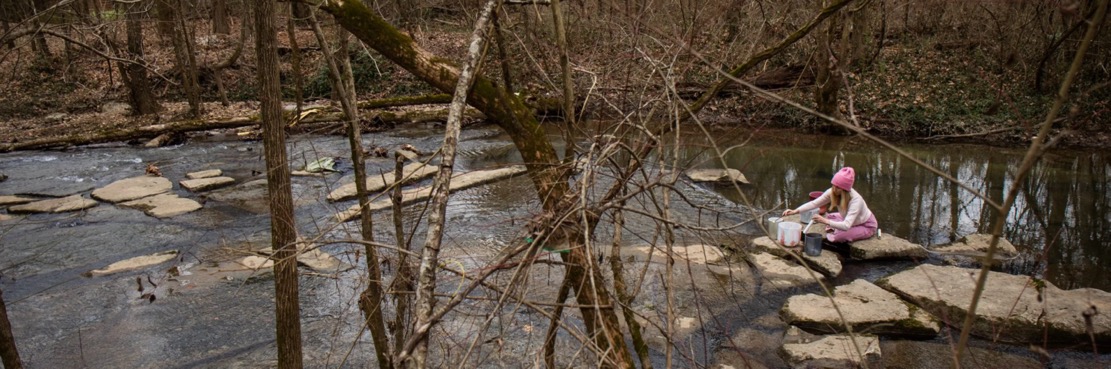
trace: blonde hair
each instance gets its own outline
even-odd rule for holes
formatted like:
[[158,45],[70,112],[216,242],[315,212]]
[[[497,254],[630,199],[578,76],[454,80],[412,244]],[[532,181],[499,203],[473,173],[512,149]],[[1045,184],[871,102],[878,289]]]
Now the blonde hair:
[[847,212],[849,200],[851,196],[851,192],[842,189],[836,186],[832,186],[831,197],[831,202],[828,208],[828,211],[839,211],[843,215]]

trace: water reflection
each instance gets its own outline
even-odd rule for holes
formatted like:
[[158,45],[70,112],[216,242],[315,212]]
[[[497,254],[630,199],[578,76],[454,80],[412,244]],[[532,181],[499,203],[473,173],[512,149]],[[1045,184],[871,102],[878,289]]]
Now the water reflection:
[[[996,213],[990,205],[967,190],[882,147],[857,138],[762,134],[740,147],[727,151],[724,164],[743,171],[753,184],[742,189],[755,207],[771,209],[794,207],[806,201],[808,192],[827,189],[833,173],[845,164],[857,170],[856,188],[866,199],[884,231],[926,245],[944,244],[972,233],[988,233]],[[1101,153],[1057,151],[1039,164],[1024,182],[1006,223],[1004,235],[1019,248],[1022,256],[1004,266],[1007,271],[1043,277],[1062,288],[1092,287],[1111,291],[1111,280],[1102,274],[1111,267],[1111,238],[1105,230],[1111,222],[1111,160]],[[998,203],[1015,183],[1014,174],[1025,153],[1021,150],[969,145],[900,145],[915,157],[934,166]],[[691,146],[684,151],[684,159],[700,167],[721,167],[706,147]],[[734,201],[741,201],[741,196],[727,186],[715,189]]]

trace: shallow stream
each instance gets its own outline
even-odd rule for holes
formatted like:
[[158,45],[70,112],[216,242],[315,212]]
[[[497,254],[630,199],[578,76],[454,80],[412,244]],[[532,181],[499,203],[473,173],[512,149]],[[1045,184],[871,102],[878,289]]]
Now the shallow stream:
[[[235,179],[238,186],[195,195],[175,186],[174,192],[205,204],[199,211],[160,221],[141,212],[104,203],[79,213],[31,215],[0,223],[0,282],[24,361],[31,367],[182,367],[266,367],[274,365],[273,282],[265,274],[232,269],[222,262],[268,245],[269,216],[266,203],[261,142],[246,142],[220,135],[193,139],[185,145],[150,150],[118,144],[64,150],[0,154],[0,172],[10,177],[0,184],[0,194],[62,195],[87,192],[120,179],[141,175],[148,164],[154,164],[176,184],[188,172],[217,168]],[[833,172],[845,164],[857,168],[856,189],[866,198],[885,232],[925,245],[943,244],[968,234],[988,231],[993,214],[983,200],[885,149],[858,139],[763,132],[724,154],[725,165],[742,170],[751,182],[740,190],[755,209],[777,211],[806,202],[808,192],[827,188]],[[1006,272],[1035,275],[1066,289],[1085,287],[1111,290],[1111,234],[1105,231],[1111,224],[1111,158],[1095,152],[1054,152],[1035,169],[1010,214],[1004,233],[1023,255],[1002,265]],[[337,243],[323,248],[356,268],[330,277],[306,273],[301,278],[303,331],[306,362],[311,367],[363,367],[374,358],[355,303],[362,288],[359,248]],[[522,226],[538,211],[532,184],[523,176],[453,194],[448,211],[447,263],[471,270],[523,236]],[[714,326],[686,337],[692,362],[707,363],[729,351],[728,338],[743,340],[744,356],[778,368],[775,339],[784,329],[774,316],[786,297],[815,289],[766,294],[739,302],[711,294],[708,298],[729,307],[713,311]],[[289,151],[295,169],[319,157],[339,157],[338,175],[293,178],[297,226],[301,234],[338,239],[355,237],[354,223],[336,224],[329,217],[353,202],[329,203],[323,200],[328,192],[351,179],[346,140],[339,136],[292,136]],[[998,202],[1013,183],[1013,172],[1023,152],[980,145],[902,145],[908,152]],[[511,142],[494,126],[465,129],[460,146],[459,172],[487,168],[519,161]],[[484,361],[491,367],[531,366],[530,352],[519,352],[542,337],[547,320],[534,313],[518,312],[494,325],[536,327],[536,332],[500,334],[525,340],[487,341],[525,357]],[[163,267],[92,278],[82,274],[119,260],[172,249],[180,251],[184,275],[170,276]],[[893,367],[947,366],[947,345],[938,341],[890,341]],[[364,138],[368,146],[395,147],[406,143],[428,152],[439,146],[442,134],[434,125],[416,125]],[[721,222],[737,222],[747,213],[742,196],[731,186],[685,184],[679,188],[691,198],[738,209]],[[849,263],[838,285],[860,277],[871,280],[914,265],[909,262]],[[484,318],[482,310],[464,305],[442,334],[466,341]],[[698,167],[721,167],[712,147],[697,144],[708,140],[692,136],[679,151],[682,162]],[[976,341],[976,346],[1004,355],[1012,367],[1043,363],[1025,348]],[[1067,349],[1053,352],[1052,365],[1065,366],[1083,362],[1107,363],[1110,358]],[[377,239],[393,243],[392,224],[384,213],[375,216]],[[370,159],[371,173],[393,170],[393,159]],[[558,279],[550,275],[536,287],[538,294],[558,290]],[[734,231],[737,239],[757,236],[759,229],[750,222]],[[654,234],[653,223],[630,221],[631,232]],[[677,218],[701,219],[698,210],[679,206]],[[424,216],[410,206],[404,214],[408,225]],[[660,292],[660,282],[645,284],[643,294]],[[144,299],[138,285],[157,296],[156,302]],[[698,291],[679,295],[681,305]],[[425,236],[418,230],[416,245]]]

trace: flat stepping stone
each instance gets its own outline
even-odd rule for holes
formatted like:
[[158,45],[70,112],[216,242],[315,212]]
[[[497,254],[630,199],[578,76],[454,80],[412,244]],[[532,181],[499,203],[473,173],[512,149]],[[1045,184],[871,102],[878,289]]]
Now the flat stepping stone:
[[178,250],[170,250],[149,255],[134,257],[113,263],[105,267],[87,272],[86,276],[102,276],[127,271],[135,270],[163,263],[177,258],[178,254]]
[[6,214],[0,213],[0,221],[7,221],[17,219],[17,217]]
[[94,184],[86,182],[52,181],[47,182],[32,184],[32,186],[45,186],[42,188],[37,188],[13,191],[10,193],[34,196],[48,197],[52,197],[56,198],[65,197],[86,192],[95,188]]
[[[810,294],[791,296],[780,311],[781,318],[789,324],[797,326],[813,331],[828,333],[844,333],[846,324],[855,332],[867,332],[871,334],[909,336],[929,338],[935,337],[940,331],[940,325],[937,320],[917,307],[903,301],[895,294],[887,291],[863,279],[858,279],[849,284],[837,287],[834,291],[833,300],[822,294]],[[844,317],[844,322],[834,308],[834,303],[838,306]]]
[[78,194],[62,198],[42,200],[20,205],[11,206],[8,210],[9,213],[59,213],[83,210],[96,206],[98,202],[94,200],[85,198]]
[[[693,245],[678,245],[671,247],[676,259],[685,260],[695,264],[708,264],[719,263],[725,256],[723,251],[717,246],[701,244]],[[642,245],[622,247],[620,251],[622,258],[631,258],[638,261],[647,261],[651,256],[651,261],[656,262],[667,262],[666,250],[665,246]],[[602,248],[601,252],[607,255],[611,252],[611,248]]]
[[769,253],[776,256],[789,260],[795,260],[790,255],[792,254],[800,256],[811,268],[831,278],[840,275],[843,268],[839,255],[835,252],[823,249],[818,256],[810,256],[804,253],[802,246],[786,247],[780,245],[768,237],[764,236],[753,239],[752,244],[756,250]]
[[882,353],[879,340],[876,336],[866,335],[856,335],[855,341],[859,348],[855,347],[853,338],[847,335],[832,335],[823,337],[815,341],[802,343],[785,343],[782,352],[786,361],[794,368],[837,368],[852,369],[864,367],[863,361],[867,362],[870,368],[882,368]]
[[188,173],[186,175],[186,179],[200,179],[205,178],[218,177],[223,174],[221,169],[209,169],[211,170],[206,170]]
[[[1038,344],[1053,343],[1090,345],[1093,339],[1099,345],[1111,344],[1111,313],[1111,293],[1089,288],[1063,290],[1043,280],[1000,272],[989,272],[974,318],[971,334],[997,341]],[[896,293],[936,316],[945,316],[953,324],[960,324],[966,317],[980,269],[923,264],[911,269],[881,279],[875,284]]]
[[[457,174],[451,177],[449,192],[460,190],[523,174],[528,170],[522,165],[515,165],[499,169],[475,171]],[[404,205],[426,200],[431,197],[432,187],[430,186],[406,190],[402,194],[401,204]],[[357,219],[361,214],[359,205],[355,204],[343,212],[336,214],[336,219],[341,222]],[[372,212],[389,208],[393,205],[389,198],[369,203],[368,207]]]
[[209,177],[205,178],[193,179],[179,181],[179,184],[184,188],[192,192],[198,192],[210,190],[227,186],[235,183],[234,179],[230,177]]
[[264,269],[269,269],[273,267],[273,260],[267,257],[261,256],[254,255],[250,256],[247,256],[235,262],[249,269],[255,270]]
[[[343,262],[318,247],[313,247],[304,242],[297,242],[298,251],[297,258],[298,263],[320,273],[337,273],[355,268],[353,266]],[[273,255],[273,249],[268,247],[258,252],[265,255]]]
[[144,198],[127,202],[120,205],[139,209],[150,216],[158,218],[167,218],[191,212],[199,209],[203,206],[194,200],[182,198],[174,194],[162,194]]
[[750,183],[741,171],[734,169],[729,169],[692,169],[685,172],[686,176],[695,182],[734,182],[746,184]]
[[[991,234],[971,234],[953,243],[933,248],[930,252],[938,254],[942,256],[961,256],[981,259],[986,256],[990,245],[991,238]],[[1018,252],[1014,245],[1004,238],[1000,238],[993,258],[1004,259],[1012,258],[1018,255]]]
[[35,198],[27,197],[12,195],[0,195],[0,206],[18,205],[19,204],[29,203],[38,200]]
[[921,245],[912,243],[904,239],[886,233],[881,237],[873,237],[863,240],[855,241],[850,244],[850,254],[852,258],[862,260],[889,259],[905,259],[920,260],[928,257],[928,251]]
[[[415,162],[407,165],[402,168],[402,183],[414,182],[434,175],[439,169],[438,165],[432,165],[420,162]],[[379,175],[368,173],[366,180],[366,191],[369,193],[375,193],[383,190],[392,185],[395,181],[393,171]],[[334,190],[327,196],[327,200],[332,202],[345,200],[355,198],[357,194],[356,184],[353,182],[344,185]]]
[[92,192],[92,197],[105,202],[114,203],[119,203],[165,193],[172,189],[172,182],[164,177],[144,176],[124,179],[116,181],[104,187],[97,189]]
[[756,252],[747,256],[748,261],[760,272],[760,280],[766,285],[770,285],[777,288],[782,288],[802,286],[816,283],[820,280],[824,280],[824,276],[819,273],[813,275],[819,280],[815,280],[805,267],[792,263],[768,253],[760,252]]

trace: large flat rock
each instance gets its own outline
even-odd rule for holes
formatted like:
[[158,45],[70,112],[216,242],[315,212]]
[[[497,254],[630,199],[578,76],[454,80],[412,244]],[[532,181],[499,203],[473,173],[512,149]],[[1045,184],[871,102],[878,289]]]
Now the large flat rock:
[[[306,267],[320,273],[337,273],[352,269],[354,266],[343,262],[332,255],[322,250],[318,246],[302,242],[297,242],[297,262]],[[267,255],[273,255],[273,249],[268,247],[259,251],[260,254]]]
[[[1111,304],[1111,293],[1093,289],[1062,290],[1047,282],[1029,277],[997,272],[989,272],[985,287],[979,301],[971,333],[985,338],[1010,342],[1043,344],[1047,340],[1051,343],[1090,343],[1092,338],[1104,345],[1111,344]],[[947,266],[921,265],[912,269],[883,278],[877,284],[900,295],[938,317],[947,317],[949,325],[959,326],[968,314],[968,310],[980,270]],[[1091,324],[1091,337],[1087,328],[1089,320]]]
[[203,205],[193,200],[179,197],[175,194],[162,194],[144,198],[123,203],[120,205],[139,209],[150,216],[158,218],[167,218],[191,212],[200,209]]
[[[484,170],[461,173],[452,176],[449,188],[450,192],[477,186],[499,180],[509,178],[526,173],[527,169],[524,165],[515,165],[508,167],[490,170]],[[431,197],[432,190],[431,186],[420,187],[403,191],[401,203],[404,205],[425,200]],[[335,216],[338,221],[344,222],[356,219],[361,215],[359,205],[355,204]],[[371,212],[390,208],[392,204],[391,200],[387,198],[367,204]]]
[[221,169],[208,169],[210,170],[205,170],[194,172],[187,173],[186,176],[187,179],[198,179],[216,177],[222,176],[223,173]]
[[[871,334],[928,337],[935,337],[940,330],[940,323],[931,316],[920,309],[901,300],[898,296],[862,279],[858,279],[849,284],[836,287],[832,300],[825,295],[815,294],[797,295],[789,298],[781,310],[781,316],[786,323],[815,331],[830,333],[844,333],[846,325],[854,332],[867,332]],[[843,321],[834,308],[835,303],[845,319]]]
[[0,195],[0,206],[6,206],[23,204],[32,202],[36,200],[35,198],[21,196],[11,195]]
[[795,260],[791,255],[797,255],[809,265],[813,269],[831,278],[840,275],[843,268],[839,255],[835,252],[823,249],[818,256],[810,256],[805,253],[802,246],[790,247],[781,246],[770,238],[765,236],[756,238],[752,241],[752,245],[756,250],[766,252],[779,257],[790,260]]
[[118,273],[125,271],[135,270],[159,264],[173,260],[178,256],[178,250],[171,250],[169,251],[161,252],[154,254],[135,257],[113,263],[103,268],[93,270],[86,273],[89,276],[100,276]]
[[820,280],[824,280],[824,276],[820,273],[816,273],[812,276],[806,268],[770,254],[762,252],[758,252],[747,255],[747,259],[756,268],[763,284],[778,288],[784,288],[802,286],[816,283]]
[[85,198],[78,194],[62,198],[43,200],[9,207],[8,212],[11,213],[58,213],[76,211],[87,209],[97,205],[97,201]]
[[923,246],[912,243],[907,240],[886,233],[881,237],[873,237],[868,239],[852,242],[850,246],[850,254],[852,258],[863,260],[886,259],[909,259],[918,260],[928,258],[928,252]]
[[[437,165],[426,164],[421,162],[415,162],[407,165],[402,168],[402,183],[407,183],[417,181],[435,174],[438,169]],[[380,175],[368,175],[366,182],[366,188],[368,193],[378,192],[384,190],[395,182],[394,173],[391,172]],[[330,201],[341,201],[353,198],[357,195],[355,183],[352,182],[344,185],[331,192],[326,198]]]
[[736,169],[728,168],[730,169],[695,169],[687,170],[684,174],[694,182],[735,182],[748,184],[749,182],[742,172]]
[[[992,236],[989,234],[971,234],[951,244],[939,246],[932,250],[945,253],[982,253],[986,254],[989,248]],[[1007,257],[1014,256],[1018,254],[1016,247],[1010,242],[1004,238],[1000,238],[997,247],[996,253],[1000,256]]]
[[882,367],[882,353],[879,338],[869,335],[856,335],[855,339],[847,335],[825,336],[810,342],[784,343],[782,352],[784,358],[792,368],[854,369],[864,367],[864,362],[868,363],[867,367],[873,368]]
[[116,181],[104,187],[97,189],[92,192],[92,197],[102,201],[113,203],[118,203],[142,198],[167,192],[172,189],[172,182],[166,178],[150,176],[142,176],[124,179]]
[[[721,262],[725,255],[721,248],[712,245],[700,244],[692,245],[676,245],[672,247],[673,256],[678,259],[688,261],[693,264],[711,264]],[[623,259],[628,258],[638,261],[666,262],[668,259],[666,253],[666,247],[662,245],[657,246],[649,245],[632,246],[622,247],[620,251]],[[605,247],[599,251],[608,256],[612,249]]]
[[184,188],[192,192],[197,192],[206,191],[227,186],[235,183],[234,179],[230,177],[208,177],[204,178],[181,180],[179,184]]

